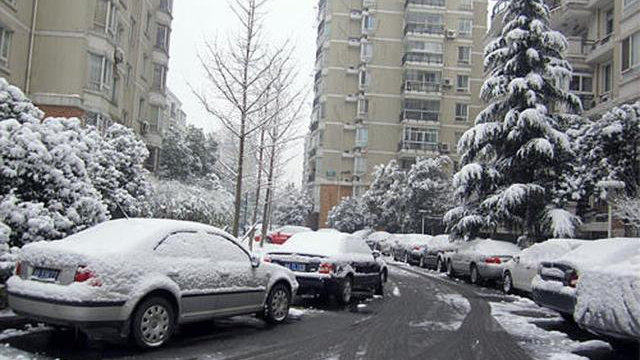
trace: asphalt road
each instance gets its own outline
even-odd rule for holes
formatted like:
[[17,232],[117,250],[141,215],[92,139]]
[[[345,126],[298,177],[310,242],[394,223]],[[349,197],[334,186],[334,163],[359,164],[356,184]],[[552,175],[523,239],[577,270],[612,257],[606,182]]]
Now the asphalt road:
[[492,317],[489,301],[509,300],[495,290],[475,288],[462,282],[452,281],[409,268],[393,266],[383,298],[363,300],[346,308],[338,308],[305,301],[301,311],[295,311],[285,325],[271,327],[252,317],[239,317],[184,326],[167,347],[151,352],[141,352],[127,345],[77,341],[72,331],[46,331],[5,340],[13,347],[53,358],[86,360],[97,359],[180,359],[188,360],[205,359],[344,359],[459,359],[526,360],[532,357]]

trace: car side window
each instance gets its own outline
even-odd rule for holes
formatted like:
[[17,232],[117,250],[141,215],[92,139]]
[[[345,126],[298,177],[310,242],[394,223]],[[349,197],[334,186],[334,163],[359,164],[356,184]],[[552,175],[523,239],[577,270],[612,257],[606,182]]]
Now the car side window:
[[247,262],[251,262],[248,254],[237,245],[231,241],[221,236],[212,234],[206,234],[207,241],[206,248],[210,255],[210,257],[217,261]]
[[177,257],[198,258],[205,259],[209,257],[207,252],[203,251],[204,240],[202,235],[194,232],[181,232],[179,233],[171,234],[162,241],[155,249],[155,253],[161,256],[170,257]]

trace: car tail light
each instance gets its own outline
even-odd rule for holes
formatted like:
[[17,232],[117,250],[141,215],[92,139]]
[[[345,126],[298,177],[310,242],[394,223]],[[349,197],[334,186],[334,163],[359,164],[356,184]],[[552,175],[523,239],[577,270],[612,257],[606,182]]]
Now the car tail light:
[[329,274],[333,272],[335,268],[334,265],[335,264],[327,263],[321,263],[318,268],[318,273],[325,274]]
[[413,249],[413,250],[418,251],[419,251],[423,248],[419,246],[415,246]]
[[271,263],[272,261],[272,259],[270,257],[266,256],[264,256],[262,260],[264,262]]
[[261,237],[260,235],[256,235],[258,236],[254,236],[256,237],[254,238],[256,242],[260,242],[261,241]]
[[575,272],[574,272],[570,275],[569,280],[569,286],[575,288],[577,285],[578,279],[579,277],[577,273]]
[[74,282],[78,282],[82,283],[87,281],[89,285],[94,286],[101,286],[102,284],[100,280],[96,278],[96,276],[94,272],[88,269],[84,266],[79,266],[76,271],[74,278]]
[[490,257],[485,259],[485,263],[492,264],[501,264],[502,262],[500,258],[498,257]]
[[22,266],[21,262],[16,262],[15,269],[15,275],[20,276],[22,275]]

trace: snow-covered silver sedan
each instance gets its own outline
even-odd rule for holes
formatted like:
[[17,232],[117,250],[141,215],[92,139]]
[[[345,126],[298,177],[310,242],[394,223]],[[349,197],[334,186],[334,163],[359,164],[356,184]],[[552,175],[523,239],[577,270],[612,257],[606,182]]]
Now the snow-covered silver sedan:
[[479,284],[485,281],[497,280],[501,279],[505,263],[521,251],[515,244],[488,239],[477,239],[462,244],[459,248],[447,254],[447,274],[452,277],[459,275],[469,276],[471,283],[475,284]]
[[281,323],[287,318],[290,303],[299,285],[290,271],[279,266],[260,262],[237,243],[234,237],[214,227],[189,222],[149,219],[124,219],[106,222],[59,241],[34,243],[24,247],[19,258],[15,275],[7,281],[10,306],[16,313],[32,319],[58,325],[71,326],[84,330],[116,330],[121,337],[131,336],[138,346],[145,348],[159,347],[169,340],[177,325],[206,319],[244,314],[258,314],[270,323]]

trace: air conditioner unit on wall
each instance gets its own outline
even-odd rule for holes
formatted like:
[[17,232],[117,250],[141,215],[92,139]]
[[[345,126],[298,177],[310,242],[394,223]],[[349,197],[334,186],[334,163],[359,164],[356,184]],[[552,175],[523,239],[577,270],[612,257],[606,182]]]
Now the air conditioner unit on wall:
[[447,29],[445,33],[446,38],[451,39],[452,39],[456,38],[457,34],[457,32],[455,30],[451,29]]
[[443,87],[451,87],[453,82],[451,78],[444,78],[442,84]]

